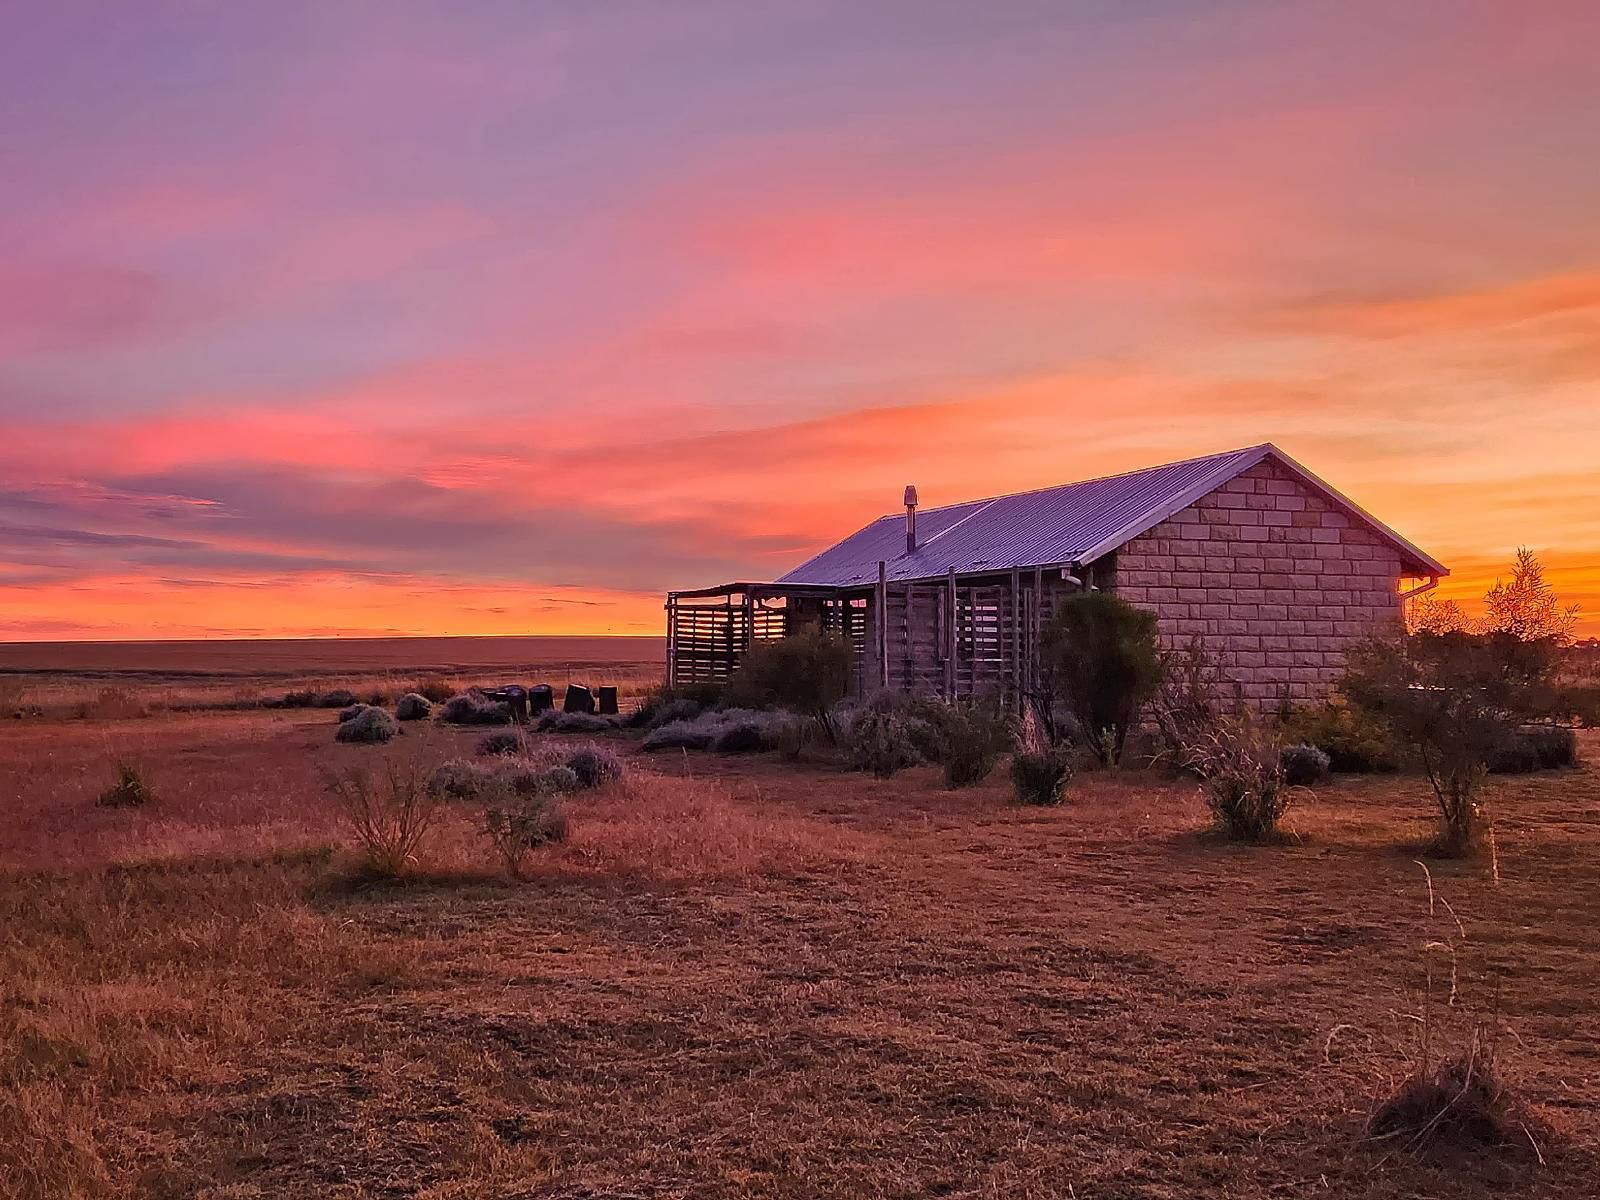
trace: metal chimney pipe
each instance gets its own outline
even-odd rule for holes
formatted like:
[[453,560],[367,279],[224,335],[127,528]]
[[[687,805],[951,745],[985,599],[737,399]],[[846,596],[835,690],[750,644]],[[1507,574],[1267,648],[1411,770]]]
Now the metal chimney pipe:
[[909,555],[917,549],[916,532],[916,509],[918,502],[918,494],[914,485],[907,485],[904,492],[904,502],[906,510],[906,521],[905,525],[906,539],[906,551]]

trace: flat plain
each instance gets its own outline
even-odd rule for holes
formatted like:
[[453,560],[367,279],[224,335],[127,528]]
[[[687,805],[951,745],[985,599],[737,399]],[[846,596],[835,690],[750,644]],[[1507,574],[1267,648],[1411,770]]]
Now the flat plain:
[[[571,840],[540,852],[526,881],[503,879],[466,809],[447,811],[412,882],[364,883],[322,779],[324,768],[469,754],[479,732],[414,727],[387,747],[336,745],[328,710],[154,710],[147,716],[8,719],[0,733],[0,1179],[7,1197],[262,1197],[1053,1196],[1593,1196],[1600,1173],[1600,1040],[1593,999],[1600,971],[1600,780],[1590,765],[1495,783],[1498,867],[1421,859],[1430,814],[1425,782],[1412,776],[1339,778],[1299,801],[1284,845],[1242,847],[1215,841],[1194,783],[1156,770],[1081,774],[1058,809],[1016,808],[1001,771],[977,788],[948,792],[929,768],[877,781],[817,757],[644,755],[628,734],[602,735],[629,762],[629,778],[573,801]],[[1426,1156],[1363,1136],[1366,1116],[1418,1059],[1457,1048],[1474,1025],[1494,1039],[1501,1072],[1528,1104],[1527,1147],[1492,1155]],[[116,761],[137,761],[156,797],[143,809],[97,808]],[[390,663],[396,678],[440,663]]]

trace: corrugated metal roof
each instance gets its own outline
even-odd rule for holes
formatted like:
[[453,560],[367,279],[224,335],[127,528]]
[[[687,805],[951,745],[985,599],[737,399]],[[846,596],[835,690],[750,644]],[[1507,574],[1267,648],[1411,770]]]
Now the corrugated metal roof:
[[777,583],[852,586],[876,583],[879,561],[885,562],[889,580],[923,579],[945,575],[952,569],[962,574],[1092,562],[1271,455],[1393,541],[1412,562],[1442,574],[1446,569],[1364,512],[1269,443],[1104,478],[917,512],[918,548],[906,554],[903,512],[883,517],[781,577]]

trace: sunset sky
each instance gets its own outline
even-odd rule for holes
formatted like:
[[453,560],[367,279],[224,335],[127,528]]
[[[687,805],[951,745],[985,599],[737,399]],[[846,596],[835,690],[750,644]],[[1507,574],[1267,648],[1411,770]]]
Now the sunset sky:
[[1475,599],[1525,542],[1600,633],[1600,3],[1473,3],[811,2],[125,3],[12,7],[0,38],[0,639],[427,633],[659,633],[664,589],[773,576],[896,505],[907,481],[929,506],[1272,440],[1454,569],[1444,594]]

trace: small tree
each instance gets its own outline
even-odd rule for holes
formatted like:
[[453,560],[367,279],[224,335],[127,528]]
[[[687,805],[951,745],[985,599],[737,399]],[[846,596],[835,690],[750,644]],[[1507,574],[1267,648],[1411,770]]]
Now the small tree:
[[1120,758],[1128,731],[1134,726],[1141,708],[1157,693],[1163,671],[1157,643],[1157,617],[1103,591],[1074,595],[1059,607],[1043,634],[1041,660],[1055,697],[1066,707],[1077,724],[1084,742],[1109,766]]
[[757,643],[746,654],[728,688],[730,702],[745,707],[781,707],[814,718],[831,742],[838,738],[832,713],[847,693],[853,667],[853,651],[845,638],[819,629],[809,629],[774,641]]
[[1524,546],[1517,551],[1511,579],[1506,583],[1498,579],[1485,595],[1485,615],[1483,626],[1485,632],[1508,634],[1522,641],[1535,642],[1548,639],[1564,645],[1569,639],[1579,612],[1579,605],[1563,606],[1543,576],[1543,567],[1535,555]]
[[1549,712],[1559,651],[1553,638],[1525,641],[1509,633],[1409,634],[1398,642],[1375,640],[1356,647],[1350,654],[1342,690],[1354,705],[1376,717],[1400,740],[1415,748],[1435,795],[1443,823],[1436,849],[1451,857],[1469,854],[1481,847],[1487,818],[1481,803],[1481,787],[1491,760],[1515,734],[1519,724]]

